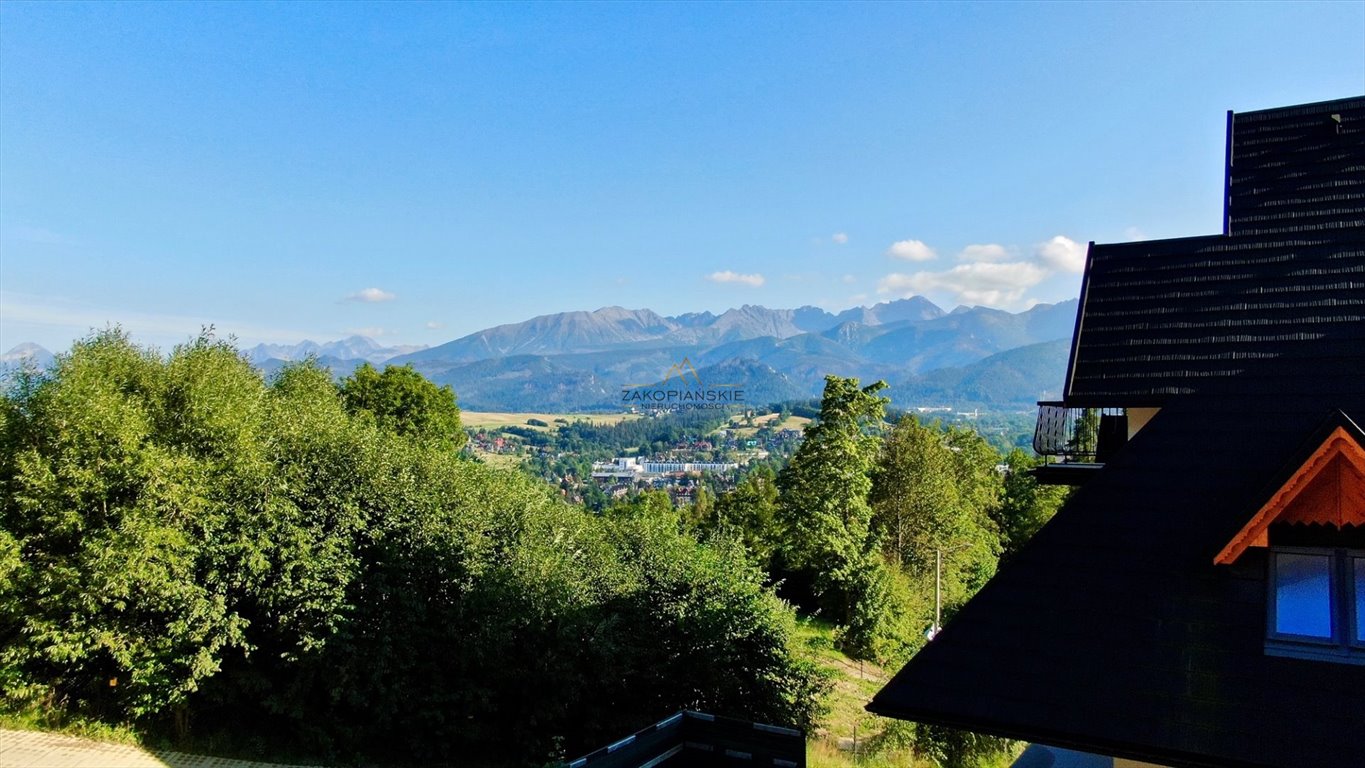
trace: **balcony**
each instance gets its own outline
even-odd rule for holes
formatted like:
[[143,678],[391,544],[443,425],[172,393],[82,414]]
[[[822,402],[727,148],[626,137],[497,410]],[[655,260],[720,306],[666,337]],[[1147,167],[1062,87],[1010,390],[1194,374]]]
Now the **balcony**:
[[1034,450],[1044,458],[1044,464],[1032,472],[1039,482],[1047,484],[1080,485],[1092,476],[1126,443],[1128,436],[1127,414],[1124,408],[1096,408],[1070,407],[1062,401],[1041,401],[1033,441]]

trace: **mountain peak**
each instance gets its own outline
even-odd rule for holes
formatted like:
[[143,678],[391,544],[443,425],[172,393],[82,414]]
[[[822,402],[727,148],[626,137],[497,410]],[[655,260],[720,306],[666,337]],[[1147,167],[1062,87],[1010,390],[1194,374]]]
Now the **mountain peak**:
[[42,346],[31,342],[22,342],[0,356],[0,363],[11,363],[26,360],[31,360],[39,366],[45,366],[51,363],[53,359],[53,354]]

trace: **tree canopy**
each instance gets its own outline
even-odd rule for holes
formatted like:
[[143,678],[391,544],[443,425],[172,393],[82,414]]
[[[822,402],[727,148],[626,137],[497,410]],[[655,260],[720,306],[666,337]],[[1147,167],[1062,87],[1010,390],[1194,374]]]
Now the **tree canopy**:
[[82,340],[44,375],[20,377],[0,401],[0,687],[7,706],[44,706],[214,740],[332,760],[407,763],[537,764],[590,749],[683,707],[802,727],[814,723],[823,678],[788,651],[793,617],[736,542],[695,540],[662,514],[595,516],[559,500],[550,489],[517,473],[493,469],[453,452],[454,397],[402,369],[358,373],[339,388],[316,364],[296,364],[266,382],[229,344],[204,336],[162,358],[110,330]]
[[342,398],[348,413],[366,415],[383,428],[404,436],[436,441],[456,450],[463,446],[467,437],[462,429],[455,394],[450,386],[437,386],[408,365],[402,366],[387,365],[381,374],[368,362],[356,368],[352,375],[343,380],[341,387]]

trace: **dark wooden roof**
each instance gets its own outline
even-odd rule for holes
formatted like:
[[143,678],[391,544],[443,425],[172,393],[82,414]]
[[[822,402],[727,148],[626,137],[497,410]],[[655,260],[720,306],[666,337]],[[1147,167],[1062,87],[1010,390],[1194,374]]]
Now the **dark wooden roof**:
[[1226,180],[1227,210],[1225,233],[1236,235],[1302,233],[1365,226],[1365,97],[1361,97],[1229,115],[1228,163]]
[[[1072,406],[1153,406],[1203,389],[1211,379],[1240,375],[1247,361],[1280,355],[1290,345],[1316,337],[1324,326],[1343,324],[1359,327],[1365,314],[1365,97],[1229,115],[1226,234],[1204,237],[1090,246],[1064,398]],[[1333,365],[1337,352],[1324,348],[1324,365]],[[1362,343],[1360,336],[1342,343]]]
[[1083,750],[1173,765],[1316,766],[1360,764],[1365,727],[1365,667],[1266,656],[1265,550],[1250,549],[1233,565],[1214,565],[1213,558],[1278,487],[1271,481],[1301,456],[1305,435],[1316,435],[1320,420],[1340,406],[1359,423],[1365,415],[1365,392],[1346,396],[1207,393],[1183,399],[1166,408],[1023,549],[874,699],[868,709],[886,716],[944,724]]
[[[1365,666],[1266,656],[1266,551],[1253,547],[1230,565],[1214,565],[1214,558],[1321,442],[1324,423],[1365,424],[1365,228],[1348,210],[1339,226],[1320,218],[1303,231],[1249,231],[1253,215],[1234,215],[1231,235],[1091,247],[1066,398],[1073,405],[1162,405],[1162,409],[873,700],[868,709],[887,716],[937,723],[1088,751],[1178,766],[1312,766],[1361,764],[1365,737]],[[1297,116],[1291,108],[1234,116],[1233,162],[1249,175],[1229,185],[1251,184],[1275,167],[1283,178],[1301,178],[1275,157],[1303,163],[1305,154],[1265,152],[1253,161],[1255,130]],[[1338,170],[1359,190],[1359,148]],[[1269,197],[1241,190],[1237,198],[1269,210]],[[1359,115],[1359,99],[1333,103],[1342,113]],[[1316,119],[1324,106],[1308,105],[1305,114]]]
[[1255,236],[1215,236],[1092,246],[1065,399],[1070,406],[1158,406],[1174,396],[1198,392],[1215,379],[1244,375],[1251,361],[1283,355],[1301,343],[1320,338],[1329,327],[1342,330],[1337,346],[1317,345],[1322,358],[1314,363],[1327,375],[1340,374],[1343,357],[1365,344],[1365,226],[1315,234]]

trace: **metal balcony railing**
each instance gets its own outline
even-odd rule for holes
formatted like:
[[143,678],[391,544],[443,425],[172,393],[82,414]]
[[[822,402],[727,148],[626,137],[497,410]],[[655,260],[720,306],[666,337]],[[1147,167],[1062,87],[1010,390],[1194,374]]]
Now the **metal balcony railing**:
[[1061,401],[1039,401],[1039,411],[1033,441],[1034,450],[1051,463],[1084,464],[1101,464],[1127,441],[1126,415],[1124,408],[1089,408],[1069,407]]

